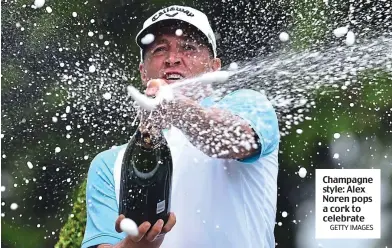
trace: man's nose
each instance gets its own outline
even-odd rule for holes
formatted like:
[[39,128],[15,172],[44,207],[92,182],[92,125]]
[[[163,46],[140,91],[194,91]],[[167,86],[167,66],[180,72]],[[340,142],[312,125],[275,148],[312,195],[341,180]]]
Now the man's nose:
[[181,64],[181,60],[179,56],[179,53],[175,52],[170,52],[170,54],[169,52],[165,61],[165,65],[168,66],[174,66],[179,65]]

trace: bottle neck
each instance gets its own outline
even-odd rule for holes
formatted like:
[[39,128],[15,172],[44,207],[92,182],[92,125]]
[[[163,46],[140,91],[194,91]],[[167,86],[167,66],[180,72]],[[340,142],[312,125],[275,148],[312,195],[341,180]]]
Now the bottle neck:
[[143,149],[150,150],[158,148],[164,144],[165,142],[164,138],[162,134],[158,132],[153,132],[150,130],[139,130],[140,134],[139,138],[140,138],[138,143]]

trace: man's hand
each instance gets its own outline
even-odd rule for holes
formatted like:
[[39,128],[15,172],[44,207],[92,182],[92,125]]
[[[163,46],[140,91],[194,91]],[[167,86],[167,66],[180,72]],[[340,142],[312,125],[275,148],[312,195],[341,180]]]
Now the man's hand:
[[[164,239],[165,234],[171,231],[176,222],[176,218],[174,213],[170,213],[170,215],[166,225],[163,226],[163,220],[158,220],[150,230],[151,225],[149,222],[145,222],[140,225],[138,229],[139,235],[135,237],[128,236],[123,240],[119,243],[113,246],[109,245],[105,245],[103,244],[98,246],[98,248],[158,248],[162,243]],[[120,215],[116,221],[115,228],[117,232],[123,232],[120,228],[120,223],[125,217],[124,215]]]
[[148,96],[155,96],[158,92],[160,87],[168,85],[165,81],[166,80],[160,79],[152,79],[147,83],[147,87],[145,91],[145,94]]

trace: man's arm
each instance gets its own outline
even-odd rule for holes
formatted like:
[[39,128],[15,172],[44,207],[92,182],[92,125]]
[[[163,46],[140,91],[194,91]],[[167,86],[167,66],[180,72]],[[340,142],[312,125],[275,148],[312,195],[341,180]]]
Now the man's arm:
[[237,159],[243,162],[252,162],[263,156],[268,155],[278,146],[280,137],[277,117],[274,108],[265,95],[255,91],[246,89],[233,92],[217,102],[211,107],[206,107],[188,98],[181,97],[169,102],[163,103],[157,111],[150,115],[153,119],[142,120],[151,123],[159,129],[168,128],[170,123],[183,131],[193,145],[209,156],[226,159]]
[[[207,108],[190,99],[183,96],[172,101],[163,103],[154,113],[147,114],[141,116],[149,116],[153,118],[142,119],[142,126],[154,126],[158,130],[168,128],[171,124],[182,130],[188,137],[191,143],[209,156],[226,159],[238,159],[242,162],[252,162],[262,156],[268,155],[278,147],[280,137],[277,117],[274,109],[272,105],[264,95],[253,90],[242,89],[234,92],[226,96],[215,104],[212,108]],[[167,85],[162,79],[152,79],[148,85],[146,91],[146,95],[153,96],[159,93],[159,87]]]
[[167,114],[172,120],[172,124],[183,131],[193,145],[209,156],[225,159],[242,159],[253,156],[259,153],[261,149],[257,134],[252,128],[249,123],[238,116],[225,109],[213,108],[204,108],[196,102],[189,99],[183,98],[172,103],[167,110]]
[[121,241],[125,235],[118,233],[115,229],[115,222],[118,217],[118,209],[115,192],[115,184],[113,174],[113,167],[119,148],[115,153],[114,150],[106,151],[97,155],[91,163],[88,173],[86,191],[86,199],[87,219],[82,248],[96,247],[100,244],[115,244]]

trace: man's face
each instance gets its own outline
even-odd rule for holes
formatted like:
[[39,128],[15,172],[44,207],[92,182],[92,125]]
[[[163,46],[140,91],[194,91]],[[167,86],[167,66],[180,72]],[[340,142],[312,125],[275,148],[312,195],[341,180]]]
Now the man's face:
[[184,32],[181,36],[177,36],[174,31],[172,32],[166,32],[155,36],[154,42],[145,49],[144,63],[140,65],[140,71],[143,82],[145,85],[149,80],[161,78],[165,80],[168,84],[174,83],[179,80],[196,76],[203,73],[220,69],[221,65],[220,60],[216,58],[214,59],[208,47],[201,40],[197,35],[189,35]]

